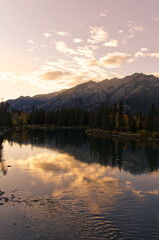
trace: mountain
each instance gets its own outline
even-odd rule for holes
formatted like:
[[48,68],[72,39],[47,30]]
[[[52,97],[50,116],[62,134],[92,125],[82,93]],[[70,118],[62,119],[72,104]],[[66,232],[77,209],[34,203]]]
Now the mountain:
[[108,101],[112,103],[114,102],[118,103],[122,98],[125,105],[132,111],[141,111],[145,112],[150,108],[152,104],[159,105],[159,78],[152,75],[147,75],[140,73],[134,73],[133,75],[124,77],[120,79],[116,78],[109,80],[107,79],[100,82],[89,81],[85,83],[81,84],[69,89],[58,92],[43,95],[39,95],[32,97],[21,97],[17,99],[13,100],[9,100],[10,107],[16,109],[20,110],[22,108],[26,111],[31,111],[32,107],[34,106],[39,109],[42,109],[54,111],[58,109],[65,108],[71,108],[76,107],[83,108],[89,110],[99,106],[101,102]]
[[12,109],[19,110],[23,109],[23,110],[28,112],[32,111],[32,109],[33,107],[38,108],[40,108],[40,106],[47,102],[54,97],[55,97],[64,91],[66,90],[62,90],[60,91],[47,94],[42,94],[36,95],[33,97],[25,96],[27,97],[21,96],[14,100],[10,100],[6,101],[10,104],[10,108]]

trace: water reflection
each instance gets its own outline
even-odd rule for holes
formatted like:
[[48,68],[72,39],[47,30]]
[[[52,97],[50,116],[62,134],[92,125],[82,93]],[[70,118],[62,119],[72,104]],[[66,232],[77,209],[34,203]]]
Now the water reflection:
[[[7,174],[2,180],[2,187],[13,191],[14,189],[23,190],[22,197],[24,201],[33,204],[32,197],[35,198],[34,206],[29,205],[26,211],[26,205],[22,206],[32,220],[33,224],[37,223],[37,233],[42,228],[44,234],[48,232],[48,225],[52,231],[47,239],[53,239],[52,236],[57,236],[57,228],[62,233],[60,240],[65,238],[62,232],[66,230],[71,218],[76,226],[76,232],[79,237],[82,230],[81,224],[84,219],[84,227],[92,233],[88,226],[91,226],[95,231],[92,238],[87,237],[86,230],[83,231],[84,237],[81,239],[114,239],[120,239],[119,233],[126,239],[151,239],[152,231],[158,240],[159,234],[158,225],[159,221],[157,209],[159,208],[158,168],[159,160],[159,147],[157,143],[136,142],[127,140],[115,139],[94,138],[90,136],[86,136],[84,131],[72,130],[55,130],[51,132],[47,131],[25,131],[18,133],[14,132],[5,137],[6,141],[4,145],[4,156],[8,163],[12,165]],[[47,195],[45,200],[51,199],[52,205],[47,206],[46,201],[41,205],[36,205],[39,195],[42,200],[43,196]],[[72,227],[69,226],[69,232],[72,232]],[[77,237],[67,238],[68,239],[79,239]],[[57,210],[54,204],[57,200]],[[57,222],[57,227],[53,228]],[[39,222],[42,223],[39,228]]]
[[159,143],[148,142],[138,141],[134,141],[119,139],[96,138],[89,136],[85,135],[84,131],[72,130],[55,130],[53,131],[32,131],[30,132],[24,131],[20,133],[13,133],[7,136],[7,139],[12,143],[13,141],[19,143],[20,145],[25,144],[31,144],[33,148],[35,146],[46,147],[52,149],[57,149],[62,150],[66,153],[83,162],[92,163],[99,163],[105,166],[117,167],[121,170],[128,171],[133,174],[141,174],[149,172],[157,172],[159,165]]
[[3,158],[3,138],[1,135],[0,140],[0,172],[2,172],[4,176],[5,174],[6,176],[7,170],[7,165],[6,167],[5,162]]
[[[50,153],[45,153],[37,154],[34,156],[29,157],[24,160],[17,159],[17,165],[25,171],[26,167],[30,170],[30,174],[34,177],[39,178],[42,183],[47,184],[53,183],[53,189],[52,196],[61,199],[65,197],[74,199],[74,201],[78,201],[78,199],[82,199],[87,205],[87,209],[89,209],[91,213],[95,214],[99,214],[99,202],[102,202],[112,204],[113,202],[113,196],[123,193],[119,183],[118,178],[115,177],[116,173],[118,169],[113,169],[109,167],[102,166],[97,163],[90,164],[76,160],[74,157],[68,154],[59,152],[58,151],[54,151]],[[101,192],[101,194],[96,194],[96,192]],[[107,194],[103,196],[104,192]]]

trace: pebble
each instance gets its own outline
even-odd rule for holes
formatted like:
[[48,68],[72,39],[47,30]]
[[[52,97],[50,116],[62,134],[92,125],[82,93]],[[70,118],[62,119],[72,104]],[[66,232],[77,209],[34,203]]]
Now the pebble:
[[12,193],[11,195],[11,199],[14,199],[15,197]]
[[40,200],[32,200],[32,202],[38,202]]
[[5,197],[3,197],[4,201],[7,202],[9,201],[9,198]]
[[5,193],[3,191],[0,191],[0,196],[1,196]]

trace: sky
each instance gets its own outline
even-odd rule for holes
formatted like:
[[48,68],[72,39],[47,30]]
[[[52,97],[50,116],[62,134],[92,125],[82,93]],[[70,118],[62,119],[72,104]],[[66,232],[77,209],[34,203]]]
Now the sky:
[[123,77],[137,72],[159,76],[159,0],[55,0],[0,0],[0,98],[9,99],[13,99],[22,96],[33,96],[37,94],[41,94],[53,92],[72,87],[87,81],[92,80],[97,82],[106,79],[110,79],[116,77]]

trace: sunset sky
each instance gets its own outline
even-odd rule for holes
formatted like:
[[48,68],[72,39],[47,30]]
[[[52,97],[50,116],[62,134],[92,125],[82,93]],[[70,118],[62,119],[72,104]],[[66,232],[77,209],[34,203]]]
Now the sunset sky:
[[137,72],[142,72],[148,74],[155,74],[159,76],[159,0],[54,0],[0,0],[0,97],[4,97],[4,99],[16,98],[22,95],[27,95],[32,96],[36,94],[52,92],[71,87],[89,80],[100,81],[107,78],[122,77]]

